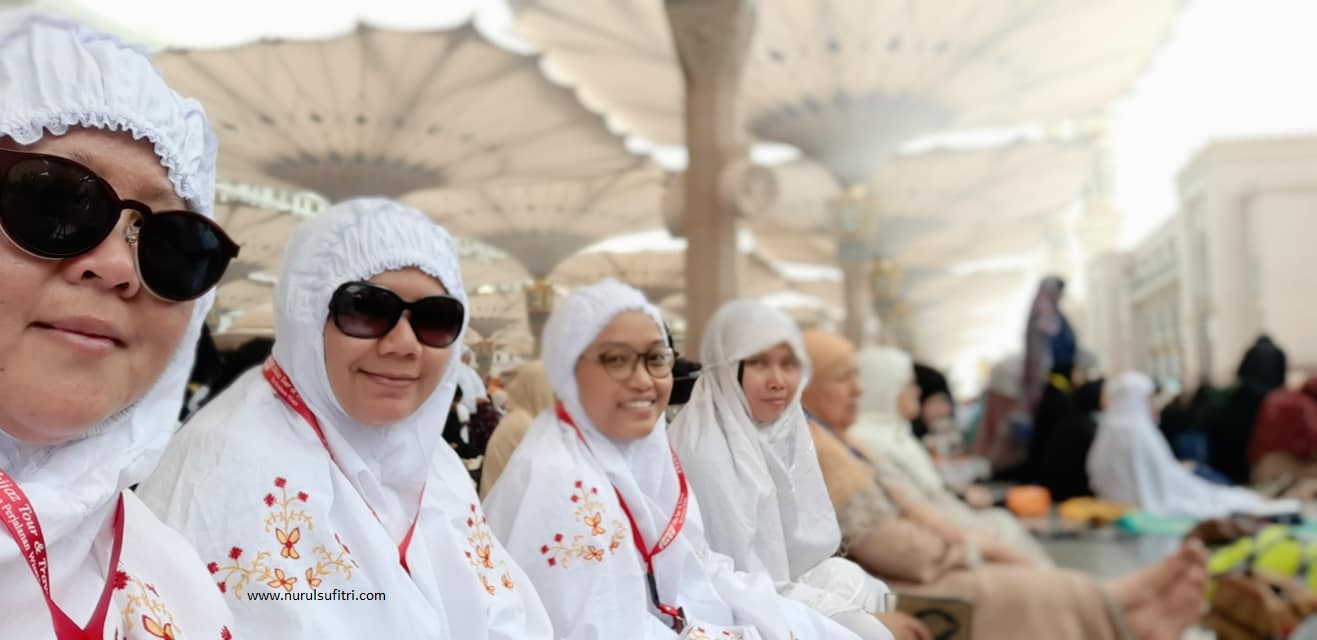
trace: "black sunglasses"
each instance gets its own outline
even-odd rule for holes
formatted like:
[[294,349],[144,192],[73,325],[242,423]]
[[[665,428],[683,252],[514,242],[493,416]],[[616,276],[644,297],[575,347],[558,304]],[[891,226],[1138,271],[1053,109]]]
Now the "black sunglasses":
[[453,344],[461,333],[465,312],[463,303],[455,297],[447,295],[435,295],[408,302],[389,289],[366,282],[349,282],[339,286],[329,302],[329,313],[336,327],[344,334],[354,338],[369,339],[381,338],[391,332],[405,311],[410,311],[409,322],[417,340],[428,347],[445,348]]
[[126,231],[126,241],[134,248],[136,268],[143,286],[160,299],[182,302],[198,298],[218,283],[239,248],[216,223],[198,213],[183,210],[155,212],[141,202],[121,199],[107,181],[88,168],[72,160],[49,155],[0,149],[0,232],[16,246],[39,259],[62,260],[85,254],[99,246],[114,230],[125,210],[135,211],[140,218]]

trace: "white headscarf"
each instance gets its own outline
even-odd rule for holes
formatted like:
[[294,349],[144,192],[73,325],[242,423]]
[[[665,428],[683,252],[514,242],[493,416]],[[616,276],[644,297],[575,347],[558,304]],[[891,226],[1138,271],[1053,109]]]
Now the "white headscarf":
[[[466,468],[440,438],[455,387],[456,348],[434,393],[411,416],[385,427],[358,424],[343,408],[332,390],[324,362],[324,334],[331,295],[344,282],[365,280],[386,271],[414,267],[437,279],[451,295],[466,303],[456,251],[448,233],[419,212],[380,198],[342,202],[298,228],[289,242],[277,289],[274,356],[322,427],[331,452],[327,452],[307,422],[279,399],[258,370],[250,371],[192,419],[171,448],[157,473],[139,488],[145,501],[194,541],[236,613],[240,630],[254,636],[349,638],[380,636],[474,639],[550,638],[549,623],[527,579],[490,535]],[[372,603],[249,603],[243,592],[300,592],[312,587],[386,593],[388,601]],[[425,493],[407,556],[410,575],[400,566],[398,548],[415,514],[423,485]]]
[[1137,506],[1146,511],[1160,515],[1205,518],[1225,516],[1235,512],[1251,510],[1261,504],[1261,498],[1251,490],[1216,485],[1196,476],[1179,464],[1153,421],[1149,401],[1155,389],[1154,383],[1146,374],[1128,371],[1107,384],[1106,392],[1110,402],[1100,418],[1097,435],[1088,456],[1087,465],[1091,485],[1099,496],[1105,499]]
[[[829,615],[845,611],[876,611],[884,588],[851,562],[834,557],[842,539],[799,398],[810,377],[810,366],[801,335],[793,321],[780,311],[756,300],[739,300],[724,305],[709,321],[699,355],[703,368],[689,400],[669,430],[669,438],[681,458],[705,514],[706,536],[713,549],[732,558],[738,570],[769,573],[783,593]],[[739,376],[741,361],[784,343],[789,345],[802,365],[801,381],[789,406],[774,423],[755,424]]]
[[943,490],[943,481],[935,463],[926,448],[914,434],[910,422],[900,414],[899,397],[904,388],[914,381],[913,361],[907,353],[893,348],[881,347],[864,347],[857,355],[862,391],[859,414],[855,423],[848,432],[848,436],[871,459],[884,459],[902,470],[909,479],[926,495],[935,494]]
[[[467,411],[469,416],[474,415],[478,408],[478,401],[487,397],[487,390],[484,380],[478,371],[471,366],[459,360],[454,365],[457,369],[456,377],[457,385],[461,390],[463,395],[459,403]],[[462,344],[462,355],[472,353],[469,346]]]
[[[127,586],[116,592],[106,627],[107,639],[119,631],[131,638],[143,637],[140,607],[122,605],[130,596],[160,605],[153,621],[202,637],[217,637],[228,620],[191,547],[147,512],[126,489],[146,476],[158,461],[175,428],[202,325],[215,296],[212,291],[196,301],[187,328],[162,375],[140,400],[89,429],[82,437],[58,445],[40,446],[21,443],[0,431],[0,466],[17,482],[33,504],[46,540],[54,599],[79,625],[85,622],[101,592],[109,569],[126,572]],[[199,104],[170,90],[143,52],[111,37],[68,22],[27,11],[0,13],[0,134],[24,145],[79,127],[123,132],[151,143],[178,195],[198,212],[211,215],[217,144]],[[41,593],[28,565],[7,533],[0,536],[0,637],[41,640],[54,637]],[[124,496],[125,516],[124,544],[119,567],[108,568],[112,520],[120,494]],[[148,594],[141,588],[150,582],[155,590]]]
[[[648,436],[629,442],[614,442],[591,422],[581,404],[575,370],[581,355],[614,318],[629,310],[648,314],[662,336],[661,313],[635,289],[609,279],[595,285],[578,289],[550,316],[543,333],[543,361],[552,387],[581,435],[559,419],[552,409],[539,415],[486,501],[491,527],[531,577],[544,600],[559,637],[568,639],[619,638],[653,639],[678,637],[652,607],[646,586],[645,569],[614,490],[625,500],[647,545],[653,546],[671,518],[680,492],[663,418]],[[667,549],[654,558],[658,594],[665,604],[684,607],[690,621],[686,634],[699,627],[710,638],[724,631],[746,638],[852,638],[847,631],[798,604],[778,596],[768,575],[736,573],[729,559],[708,549],[697,500],[691,494],[684,528]]]

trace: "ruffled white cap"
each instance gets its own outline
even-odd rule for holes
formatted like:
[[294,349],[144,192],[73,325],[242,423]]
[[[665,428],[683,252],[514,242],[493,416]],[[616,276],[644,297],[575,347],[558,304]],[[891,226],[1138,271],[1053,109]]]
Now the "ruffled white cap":
[[32,144],[47,135],[63,135],[73,126],[131,133],[134,138],[150,140],[178,195],[198,212],[213,216],[218,142],[199,103],[174,93],[151,63],[145,51],[79,25],[28,10],[14,10],[0,15],[0,134],[22,144]]

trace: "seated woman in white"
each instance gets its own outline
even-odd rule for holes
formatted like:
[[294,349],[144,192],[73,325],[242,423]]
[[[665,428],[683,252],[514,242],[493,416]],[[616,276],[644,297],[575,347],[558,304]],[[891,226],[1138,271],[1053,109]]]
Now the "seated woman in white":
[[1260,495],[1250,489],[1217,485],[1195,475],[1178,462],[1154,420],[1152,404],[1155,386],[1151,378],[1140,372],[1127,372],[1108,383],[1097,433],[1086,460],[1091,485],[1100,498],[1132,505],[1158,515],[1204,518],[1221,517],[1234,513],[1251,511],[1265,505]]
[[490,526],[534,582],[552,619],[558,637],[570,640],[623,638],[639,640],[733,638],[773,640],[855,638],[849,631],[804,606],[778,595],[768,574],[736,573],[731,560],[707,548],[698,504],[667,438],[664,415],[672,385],[673,352],[668,348],[660,314],[638,291],[611,279],[574,291],[549,319],[543,333],[543,362],[559,402],[555,408],[539,415],[486,500]]
[[856,353],[862,390],[856,422],[846,431],[846,438],[883,472],[891,474],[890,482],[901,486],[909,495],[905,498],[917,501],[926,517],[938,521],[929,523],[934,530],[955,530],[954,536],[975,538],[975,545],[986,561],[1051,566],[1052,562],[1045,551],[1022,524],[1006,510],[993,508],[975,509],[948,487],[927,448],[914,434],[910,423],[920,412],[920,388],[916,385],[915,365],[908,353],[889,347],[865,347]]
[[669,430],[669,438],[683,463],[692,487],[703,508],[706,536],[713,549],[732,558],[738,570],[769,573],[782,594],[804,603],[839,622],[863,638],[891,638],[887,626],[901,638],[928,637],[917,621],[897,612],[876,614],[888,589],[853,562],[837,557],[841,535],[800,403],[800,395],[811,370],[799,330],[787,315],[761,302],[743,299],[723,305],[707,325],[699,356],[703,367],[689,400]]
[[174,94],[140,49],[65,21],[12,9],[0,14],[0,638],[19,640],[140,640],[164,638],[230,639],[231,618],[197,554],[183,537],[166,527],[127,489],[151,471],[174,431],[197,344],[218,281],[238,249],[212,221],[217,143],[199,103]]
[[[549,623],[529,581],[490,534],[467,470],[440,437],[456,386],[454,352],[467,325],[466,299],[450,234],[419,212],[379,198],[342,202],[298,228],[289,242],[275,293],[275,346],[264,368],[247,372],[185,425],[156,473],[138,489],[146,503],[194,542],[233,612],[243,638],[360,638],[551,639]],[[315,601],[255,600],[272,594]]]

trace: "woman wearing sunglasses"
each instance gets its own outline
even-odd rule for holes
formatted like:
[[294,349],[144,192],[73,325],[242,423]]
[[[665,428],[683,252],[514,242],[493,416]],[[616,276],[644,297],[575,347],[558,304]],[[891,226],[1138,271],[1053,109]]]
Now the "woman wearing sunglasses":
[[637,290],[610,279],[575,291],[550,317],[543,334],[544,365],[559,402],[538,416],[487,498],[490,526],[530,576],[545,603],[560,639],[581,640],[601,638],[706,640],[710,638],[855,640],[849,631],[805,607],[778,595],[768,574],[736,573],[730,559],[711,551],[704,539],[700,511],[681,465],[668,443],[664,415],[672,385],[673,351],[668,348],[660,314]]
[[43,640],[186,637],[229,638],[231,621],[200,560],[186,540],[163,525],[127,488],[150,472],[174,431],[197,340],[213,297],[211,290],[237,249],[211,220],[216,142],[199,105],[170,91],[142,53],[110,37],[67,22],[27,12],[0,13],[0,638]]
[[297,229],[287,247],[275,295],[275,342],[272,356],[262,368],[249,371],[187,423],[155,474],[138,489],[146,503],[193,541],[237,620],[235,635],[250,638],[371,638],[550,639],[549,621],[529,581],[491,535],[467,470],[440,437],[456,384],[456,352],[468,319],[455,247],[448,233],[417,211],[380,198],[342,202]]

